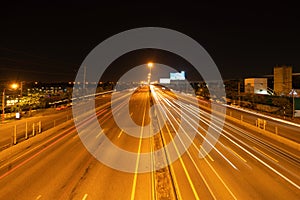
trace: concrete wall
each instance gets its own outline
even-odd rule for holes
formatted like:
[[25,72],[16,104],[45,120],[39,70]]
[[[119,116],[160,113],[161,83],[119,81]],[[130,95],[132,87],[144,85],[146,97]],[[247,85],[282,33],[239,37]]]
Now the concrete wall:
[[274,67],[274,90],[277,95],[288,95],[292,88],[292,67],[290,66],[283,66],[279,67]]
[[245,88],[245,93],[264,94],[268,94],[267,89],[267,78],[248,78],[244,80]]

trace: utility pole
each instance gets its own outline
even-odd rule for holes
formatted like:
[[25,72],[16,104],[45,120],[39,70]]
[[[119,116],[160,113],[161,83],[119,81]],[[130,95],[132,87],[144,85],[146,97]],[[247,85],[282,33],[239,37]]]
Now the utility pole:
[[86,66],[84,66],[84,70],[83,79],[83,89],[85,89],[86,79]]
[[292,108],[292,119],[294,119],[295,108],[295,104],[294,93],[294,89],[292,89],[292,105],[293,103]]
[[4,122],[5,114],[5,88],[3,89],[2,98],[2,124]]
[[20,93],[20,98],[22,98],[23,85],[23,81],[21,81],[20,88],[21,92]]
[[238,80],[238,104],[240,107],[240,99],[241,101],[240,96],[240,80]]

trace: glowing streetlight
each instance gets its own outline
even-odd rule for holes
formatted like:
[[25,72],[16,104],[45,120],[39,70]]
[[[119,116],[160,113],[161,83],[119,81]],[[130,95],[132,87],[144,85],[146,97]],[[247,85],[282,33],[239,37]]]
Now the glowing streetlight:
[[148,75],[148,83],[150,86],[151,78],[151,70],[153,66],[153,63],[152,62],[148,62],[147,66],[149,67],[149,71],[150,71]]
[[[6,88],[4,88],[2,94],[2,124],[4,121],[5,116],[4,118],[5,115],[5,92]],[[17,89],[19,87],[18,84],[14,83],[9,86],[13,89]]]
[[12,89],[17,89],[18,88],[18,84],[17,83],[13,83],[11,86]]

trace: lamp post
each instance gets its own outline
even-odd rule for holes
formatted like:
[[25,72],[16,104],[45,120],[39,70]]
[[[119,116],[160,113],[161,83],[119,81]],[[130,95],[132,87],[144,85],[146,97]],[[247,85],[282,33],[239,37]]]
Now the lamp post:
[[148,62],[147,66],[149,67],[148,81],[149,86],[151,82],[151,70],[153,66],[153,63],[152,62]]
[[295,107],[295,96],[294,98],[295,94],[294,95],[295,90],[293,88],[292,90],[292,119],[294,119]]
[[13,83],[11,86],[12,89],[17,89],[19,87],[17,83]]
[[2,124],[4,122],[5,108],[5,89],[4,87],[2,94]]
[[[5,96],[6,88],[4,87],[2,94],[2,123],[4,123],[5,115]],[[9,86],[13,89],[17,89],[19,87],[18,84],[14,83]]]
[[[19,105],[18,101],[19,103],[19,97],[16,104],[17,106],[16,115],[16,119],[20,119],[20,113],[19,115],[20,112]],[[11,86],[11,88],[15,90],[19,88],[19,85],[17,83],[13,83]]]

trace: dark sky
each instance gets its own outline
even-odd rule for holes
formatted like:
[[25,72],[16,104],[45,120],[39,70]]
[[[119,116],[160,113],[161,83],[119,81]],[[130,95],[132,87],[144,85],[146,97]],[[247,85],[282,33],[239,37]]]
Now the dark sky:
[[9,3],[0,5],[0,80],[13,80],[64,81],[72,81],[80,65],[89,52],[106,38],[125,30],[140,27],[152,26],[170,28],[181,32],[191,37],[200,43],[209,53],[217,65],[224,79],[258,76],[272,74],[274,65],[293,65],[293,72],[300,72],[300,28],[299,24],[300,18],[298,7],[294,4],[288,4],[283,1],[273,1],[271,5],[266,3],[252,4],[243,1],[239,4],[200,3],[192,4],[179,1],[183,3],[163,3],[148,1],[138,3],[133,1],[120,3],[102,4],[97,1],[66,1],[62,4],[58,1],[46,1],[42,3],[37,1],[28,1],[21,3]]

